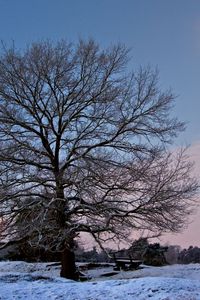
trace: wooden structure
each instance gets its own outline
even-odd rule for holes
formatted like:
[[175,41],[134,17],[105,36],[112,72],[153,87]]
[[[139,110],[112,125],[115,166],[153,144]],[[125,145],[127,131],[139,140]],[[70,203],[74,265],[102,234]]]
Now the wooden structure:
[[114,270],[135,270],[139,268],[139,267],[142,263],[142,261],[140,260],[133,260],[130,256],[126,258],[127,257],[116,257],[115,253],[113,253],[113,258],[115,262],[115,265]]

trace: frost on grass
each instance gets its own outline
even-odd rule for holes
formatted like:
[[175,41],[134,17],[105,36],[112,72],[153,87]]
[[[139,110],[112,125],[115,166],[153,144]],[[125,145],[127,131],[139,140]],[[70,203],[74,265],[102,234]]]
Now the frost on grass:
[[95,278],[88,282],[76,282],[58,277],[58,268],[50,264],[42,263],[31,264],[23,262],[0,262],[0,299],[4,300],[19,299],[23,300],[28,299],[37,300],[35,299],[50,300],[56,299],[63,300],[119,300],[123,299],[130,300],[134,299],[141,300],[153,299],[158,300],[200,300],[200,265],[196,264],[186,265],[177,265],[162,267],[147,267],[143,269],[131,272],[119,272],[119,274],[114,276],[109,279],[100,277],[104,269],[96,270]]

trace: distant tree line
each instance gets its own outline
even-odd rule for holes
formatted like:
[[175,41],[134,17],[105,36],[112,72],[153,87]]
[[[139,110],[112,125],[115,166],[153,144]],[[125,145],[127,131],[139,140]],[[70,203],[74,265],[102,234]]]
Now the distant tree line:
[[[95,247],[89,250],[84,249],[81,245],[76,244],[76,248],[75,253],[77,262],[90,262],[94,263],[103,262],[113,262],[113,253],[115,253],[116,257],[130,257],[135,260],[142,260],[144,264],[157,266],[161,266],[167,264],[179,264],[200,263],[200,248],[196,246],[191,246],[187,249],[181,249],[179,245],[162,246],[158,243],[149,243],[146,238],[140,238],[132,243],[131,247],[122,249],[120,251],[116,251],[110,248],[105,249],[100,251]],[[60,261],[60,254],[58,251],[57,253],[46,250],[46,251],[42,248],[35,248],[31,247],[28,243],[22,243],[6,247],[8,248],[0,250],[0,260],[24,260],[30,262],[36,262],[40,261],[44,262],[53,261]]]
[[191,246],[187,249],[182,249],[184,250],[180,251],[178,258],[178,262],[181,263],[185,264],[192,263],[200,263],[200,248],[196,246],[195,247]]

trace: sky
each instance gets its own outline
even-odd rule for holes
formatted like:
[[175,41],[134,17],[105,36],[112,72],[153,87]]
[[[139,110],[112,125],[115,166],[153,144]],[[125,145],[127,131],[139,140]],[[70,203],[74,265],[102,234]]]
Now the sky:
[[[9,46],[14,40],[16,47],[23,49],[30,42],[46,39],[55,40],[64,39],[75,42],[80,38],[93,38],[104,47],[120,42],[126,45],[130,50],[131,59],[128,68],[133,69],[142,66],[148,65],[159,69],[159,84],[162,89],[171,88],[176,96],[176,102],[173,113],[180,119],[187,122],[187,129],[178,138],[175,142],[175,146],[190,145],[192,157],[196,162],[195,172],[199,177],[200,159],[200,120],[199,116],[200,110],[200,0],[194,0],[70,0],[0,0],[0,39]],[[192,244],[200,245],[200,212],[195,216],[195,220],[187,230],[171,239],[176,243],[186,247]]]

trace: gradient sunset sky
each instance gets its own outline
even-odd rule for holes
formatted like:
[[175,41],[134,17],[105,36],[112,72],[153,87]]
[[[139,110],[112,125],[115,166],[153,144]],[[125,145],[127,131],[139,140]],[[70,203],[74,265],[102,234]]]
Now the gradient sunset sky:
[[[0,0],[0,39],[9,45],[14,41],[17,48],[23,48],[31,42],[44,39],[58,40],[62,38],[72,41],[76,41],[80,38],[93,38],[104,47],[120,42],[125,44],[131,51],[132,58],[129,64],[130,69],[143,65],[150,65],[159,69],[160,75],[160,86],[164,89],[171,88],[177,96],[176,103],[173,113],[180,119],[187,122],[187,129],[175,142],[175,147],[190,145],[191,158],[196,161],[195,174],[200,176],[200,0],[194,0],[68,0]],[[193,223],[181,234],[174,236],[169,235],[162,239],[164,243],[168,241],[172,244],[179,244],[184,247],[192,244],[200,246],[200,210],[193,218]]]

